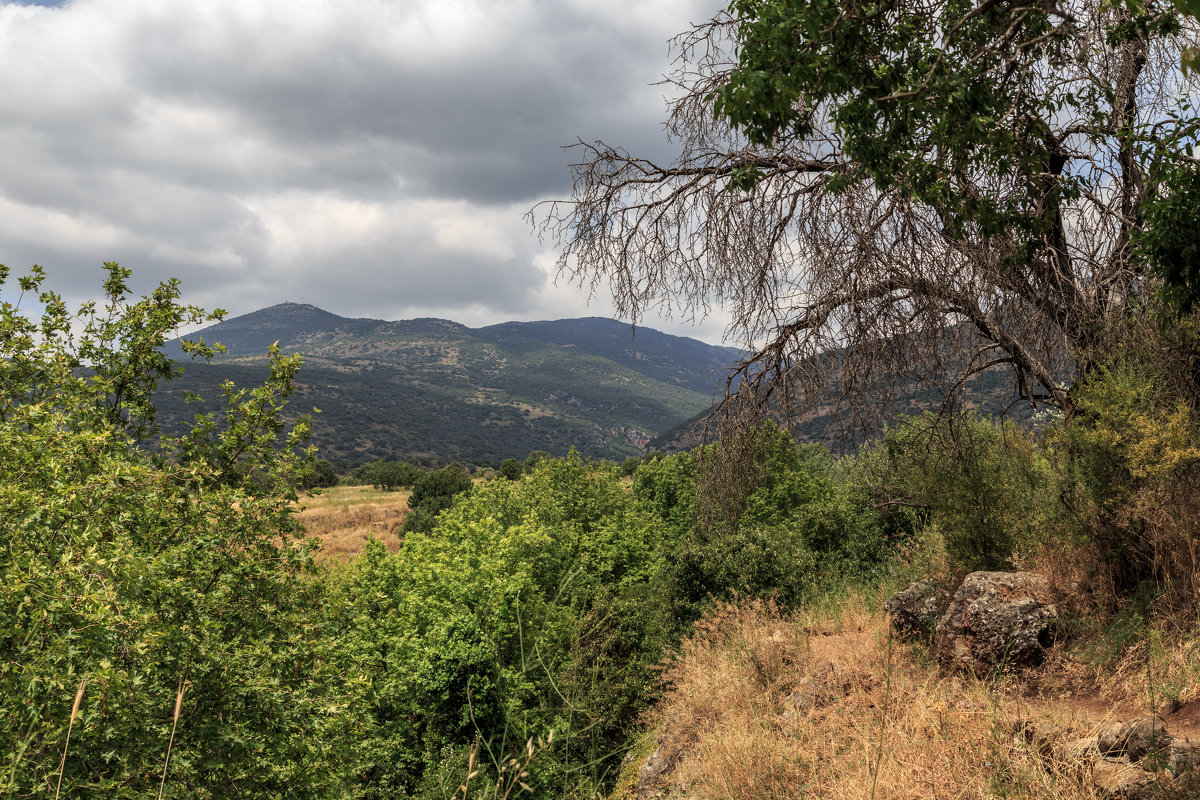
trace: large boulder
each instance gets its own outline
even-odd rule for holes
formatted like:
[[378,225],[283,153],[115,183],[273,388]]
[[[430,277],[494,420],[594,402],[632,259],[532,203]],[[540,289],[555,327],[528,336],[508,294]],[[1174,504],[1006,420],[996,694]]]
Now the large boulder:
[[893,632],[901,638],[923,637],[928,638],[933,634],[938,621],[949,605],[950,594],[933,581],[912,582],[909,587],[888,599],[884,605]]
[[1058,612],[1049,601],[1047,584],[1044,578],[1027,572],[975,572],[968,575],[954,595],[948,608],[936,624],[935,647],[939,664],[944,671],[983,674],[997,669],[1034,666],[1042,661]]

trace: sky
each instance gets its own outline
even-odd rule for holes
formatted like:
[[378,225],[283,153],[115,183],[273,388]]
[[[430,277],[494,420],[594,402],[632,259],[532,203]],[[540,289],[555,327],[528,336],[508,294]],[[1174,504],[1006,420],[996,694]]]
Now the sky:
[[[610,300],[554,279],[555,252],[535,237],[523,215],[538,201],[569,196],[571,154],[561,147],[578,139],[607,141],[652,158],[669,161],[672,150],[662,130],[668,87],[654,85],[671,67],[668,38],[720,10],[721,1],[669,0],[615,4],[608,0],[76,0],[36,3],[0,1],[0,261],[20,275],[35,263],[47,268],[49,285],[74,303],[98,295],[104,260],[132,268],[139,293],[172,276],[182,280],[184,301],[236,315],[285,301],[309,303],[344,316],[400,319],[435,315],[475,327],[505,321],[613,315]],[[650,327],[719,344],[725,322],[719,311],[699,325],[648,317]]]

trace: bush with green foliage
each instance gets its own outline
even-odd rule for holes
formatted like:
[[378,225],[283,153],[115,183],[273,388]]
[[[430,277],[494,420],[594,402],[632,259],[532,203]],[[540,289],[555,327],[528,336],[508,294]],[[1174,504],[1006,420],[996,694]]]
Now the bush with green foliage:
[[326,488],[336,486],[340,480],[334,467],[328,460],[319,459],[314,462],[310,475],[305,478],[302,484],[304,489]]
[[421,468],[408,462],[383,460],[362,465],[354,471],[354,478],[384,491],[393,491],[398,489],[412,487],[424,473]]
[[524,464],[519,460],[510,458],[503,461],[497,471],[498,476],[508,480],[519,480],[525,472]]
[[858,460],[858,475],[874,496],[874,504],[908,513],[915,525],[935,525],[945,546],[949,567],[954,573],[1012,568],[1014,553],[1030,553],[1071,525],[1059,500],[1063,488],[1052,455],[1040,447],[1036,435],[1008,420],[996,420],[971,412],[958,416],[929,415],[908,418],[886,431],[881,440],[863,451]]
[[542,461],[552,457],[550,453],[544,450],[532,450],[527,456],[524,463],[524,468],[526,472],[530,472]]
[[621,465],[621,472],[624,477],[632,476],[637,470],[642,463],[643,459],[635,456],[631,456],[623,461]]
[[329,606],[341,645],[338,660],[347,671],[366,664],[369,721],[354,761],[361,797],[446,797],[462,782],[468,750],[481,742],[481,763],[492,770],[531,738],[555,732],[554,744],[536,758],[527,781],[539,797],[593,796],[613,776],[629,727],[650,698],[655,664],[673,633],[659,576],[670,547],[661,522],[635,508],[614,466],[585,463],[574,454],[566,459],[544,459],[524,481],[490,481],[461,496],[429,532],[412,531],[399,552],[391,556],[376,542],[331,583]]
[[713,598],[724,599],[734,594],[775,597],[783,606],[796,606],[811,596],[875,574],[892,552],[886,520],[869,505],[867,496],[854,486],[851,475],[819,445],[797,445],[787,433],[768,424],[754,434],[755,468],[738,476],[737,493],[720,509],[704,504],[713,494],[706,482],[706,471],[723,455],[718,444],[695,452],[645,461],[636,473],[634,490],[639,506],[663,520],[679,543],[669,569],[675,612],[690,620]]
[[1200,532],[1200,419],[1193,405],[1171,388],[1145,360],[1113,358],[1073,389],[1077,410],[1074,421],[1049,431],[1046,444],[1060,454],[1065,475],[1062,498],[1089,547],[1090,581],[1115,590],[1117,598],[1153,593],[1160,604],[1172,609],[1192,609],[1198,597],[1200,567],[1195,556],[1195,542]]
[[440,470],[424,473],[414,483],[408,501],[410,510],[403,527],[404,534],[417,531],[427,532],[432,530],[438,515],[452,505],[456,496],[470,490],[473,484],[470,475],[464,468],[454,465],[448,465]]
[[[309,467],[306,418],[288,432],[280,416],[300,362],[272,351],[269,380],[255,390],[225,386],[225,413],[201,416],[183,437],[157,439],[151,392],[177,371],[159,350],[174,329],[211,318],[196,308],[180,306],[177,282],[166,283],[138,302],[128,299],[128,270],[107,263],[104,301],[71,314],[59,296],[41,288],[45,274],[36,267],[0,305],[0,569],[0,738],[4,764],[0,786],[7,797],[192,798],[241,797],[320,797],[340,792],[340,755],[352,692],[331,669],[310,574],[313,557],[294,518],[295,489]],[[214,350],[193,342],[184,351],[203,358]],[[41,319],[29,319],[21,304],[36,300]],[[0,266],[0,290],[9,272]]]

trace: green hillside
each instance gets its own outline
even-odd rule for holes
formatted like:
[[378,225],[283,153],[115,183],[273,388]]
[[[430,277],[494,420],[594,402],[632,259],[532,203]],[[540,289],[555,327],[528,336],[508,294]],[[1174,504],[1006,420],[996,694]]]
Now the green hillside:
[[168,431],[175,429],[205,406],[183,402],[187,392],[213,397],[224,380],[247,386],[263,380],[267,347],[277,341],[285,353],[300,353],[306,361],[298,381],[296,409],[320,408],[314,423],[314,440],[323,458],[345,463],[382,458],[439,458],[483,462],[523,456],[537,448],[561,455],[573,447],[586,456],[618,459],[639,453],[651,437],[706,409],[738,351],[654,331],[600,318],[502,324],[476,329],[439,319],[390,321],[343,318],[312,306],[288,303],[240,316],[198,332],[209,342],[222,342],[229,352],[212,363],[184,363],[184,374],[155,398]]

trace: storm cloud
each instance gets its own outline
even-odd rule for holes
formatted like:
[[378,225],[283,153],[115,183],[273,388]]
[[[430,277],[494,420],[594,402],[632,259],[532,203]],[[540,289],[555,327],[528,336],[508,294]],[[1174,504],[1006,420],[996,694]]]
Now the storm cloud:
[[[343,315],[381,317],[446,316],[468,324],[611,313],[606,300],[551,283],[553,255],[533,238],[522,216],[535,201],[569,193],[567,142],[602,139],[660,159],[671,154],[661,128],[664,87],[653,85],[670,66],[667,38],[717,10],[713,4],[682,0],[615,6],[602,0],[501,1],[267,0],[78,0],[59,4],[0,3],[0,260],[19,272],[35,262],[46,266],[56,287],[74,301],[95,295],[105,259],[133,267],[139,290],[170,276],[182,278],[187,301],[237,314],[286,300],[309,302]],[[721,325],[682,329],[648,320],[651,326],[717,340]]]

